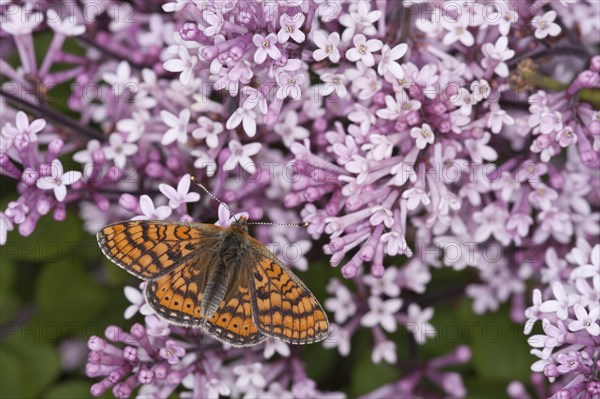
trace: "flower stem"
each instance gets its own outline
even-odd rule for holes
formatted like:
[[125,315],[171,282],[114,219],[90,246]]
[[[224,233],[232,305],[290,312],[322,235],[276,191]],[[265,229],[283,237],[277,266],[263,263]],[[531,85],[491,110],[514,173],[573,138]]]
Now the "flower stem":
[[60,113],[50,108],[36,104],[31,103],[16,95],[6,92],[4,89],[0,88],[0,97],[4,97],[14,104],[16,104],[18,109],[22,109],[30,113],[53,122],[56,124],[63,126],[78,134],[81,133],[86,136],[97,139],[104,142],[107,138],[100,132],[96,130],[80,124],[80,123],[67,117]]

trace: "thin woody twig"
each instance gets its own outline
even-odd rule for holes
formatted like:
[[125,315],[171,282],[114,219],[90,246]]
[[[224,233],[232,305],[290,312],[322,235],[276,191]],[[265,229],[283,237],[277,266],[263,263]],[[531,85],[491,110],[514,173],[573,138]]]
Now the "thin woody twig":
[[17,108],[24,110],[30,113],[43,118],[49,120],[55,124],[60,125],[79,134],[80,133],[92,138],[102,141],[106,141],[106,136],[101,133],[101,132],[83,125],[76,121],[67,117],[51,108],[31,103],[16,95],[7,92],[0,87],[0,97],[4,97]]

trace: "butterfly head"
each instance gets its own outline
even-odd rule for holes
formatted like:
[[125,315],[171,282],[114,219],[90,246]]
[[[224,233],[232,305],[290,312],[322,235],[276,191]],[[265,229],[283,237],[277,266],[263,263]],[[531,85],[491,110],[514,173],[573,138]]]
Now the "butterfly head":
[[230,225],[233,227],[237,227],[247,232],[248,230],[248,218],[244,216],[242,216],[238,218]]

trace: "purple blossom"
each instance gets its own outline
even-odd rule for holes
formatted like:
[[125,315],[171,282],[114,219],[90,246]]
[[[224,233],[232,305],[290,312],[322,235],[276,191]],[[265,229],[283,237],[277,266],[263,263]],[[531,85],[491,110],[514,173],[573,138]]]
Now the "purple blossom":
[[67,186],[75,183],[83,177],[80,171],[74,171],[64,172],[62,164],[58,159],[55,159],[49,167],[48,174],[39,178],[36,183],[37,187],[43,190],[53,190],[56,200],[60,202],[64,201],[67,195]]
[[181,358],[185,356],[186,352],[185,349],[173,340],[167,340],[164,348],[161,348],[159,352],[159,356],[167,360],[169,364],[174,365],[178,364]]
[[195,192],[189,192],[191,183],[190,175],[188,174],[183,175],[178,184],[176,189],[166,184],[160,184],[159,189],[169,200],[169,206],[174,209],[178,208],[182,204],[190,202],[196,202],[200,199],[200,195]]

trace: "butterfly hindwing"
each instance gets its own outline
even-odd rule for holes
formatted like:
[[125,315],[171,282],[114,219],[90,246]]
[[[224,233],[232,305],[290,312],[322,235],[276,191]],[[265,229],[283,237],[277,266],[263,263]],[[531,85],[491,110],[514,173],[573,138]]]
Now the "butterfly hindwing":
[[[266,337],[260,333],[255,324],[252,315],[251,291],[245,283],[246,278],[239,278],[240,283],[228,287],[229,291],[217,310],[212,315],[204,326],[207,331],[221,341],[236,347],[243,347],[255,345],[263,341]],[[240,273],[245,272],[240,269]]]
[[201,305],[204,288],[206,284],[206,274],[208,265],[204,265],[199,261],[198,257],[192,257],[174,268],[173,270],[162,276],[147,283],[145,289],[145,295],[147,303],[162,317],[175,324],[192,327],[201,325],[203,321],[201,314]]
[[145,280],[158,278],[168,273],[191,257],[205,246],[210,246],[215,240],[222,228],[213,225],[203,224],[188,224],[169,221],[128,221],[109,225],[98,232],[97,237],[100,247],[105,255],[116,264],[130,273]]
[[274,337],[293,344],[300,344],[311,343],[323,340],[326,336],[328,328],[328,321],[325,313],[318,301],[310,291],[295,274],[284,265],[261,244],[260,251],[256,251],[254,264],[250,266],[249,284],[253,293],[252,297],[253,317],[259,331],[266,335]]

